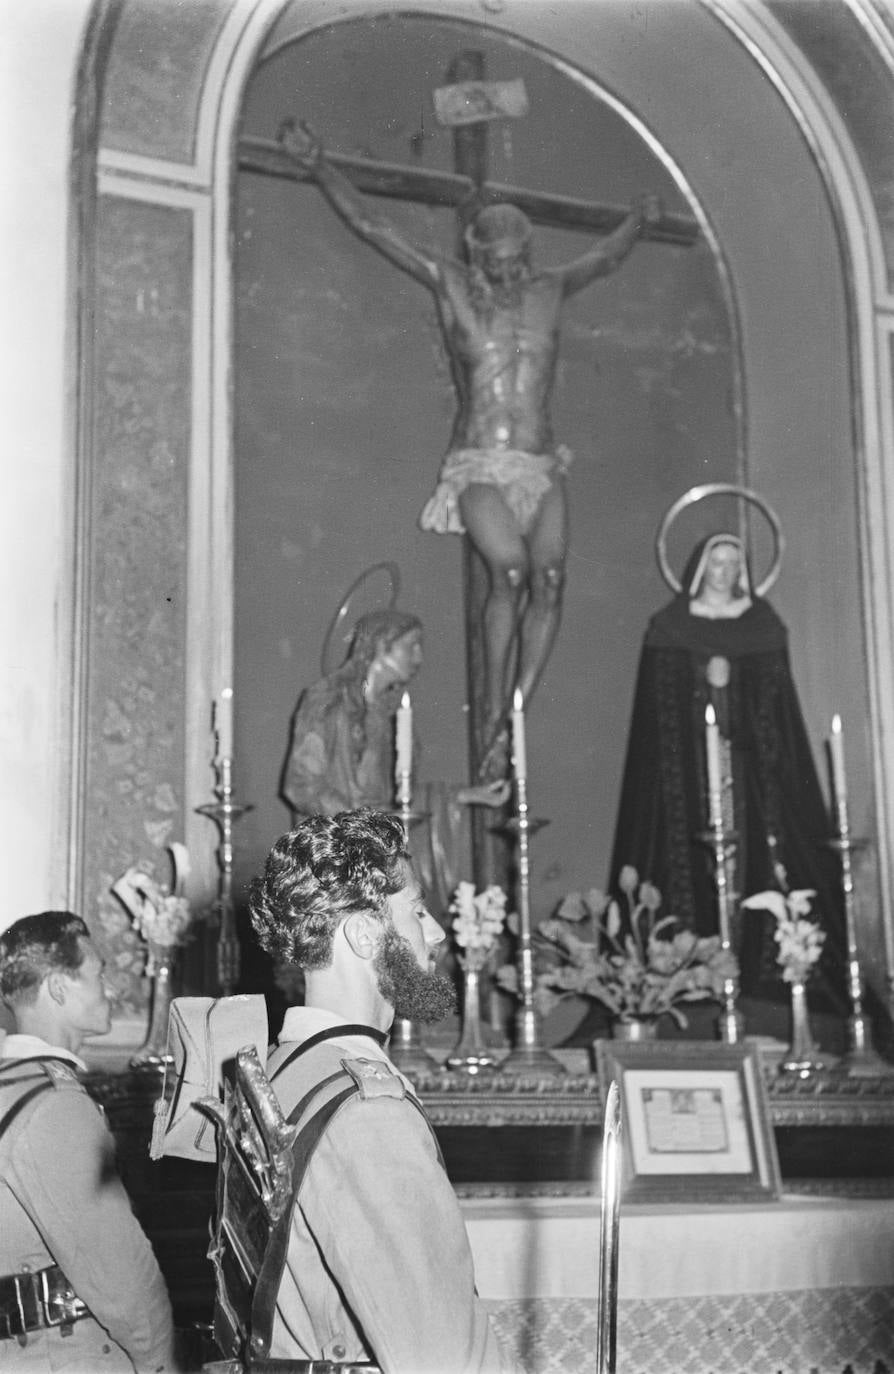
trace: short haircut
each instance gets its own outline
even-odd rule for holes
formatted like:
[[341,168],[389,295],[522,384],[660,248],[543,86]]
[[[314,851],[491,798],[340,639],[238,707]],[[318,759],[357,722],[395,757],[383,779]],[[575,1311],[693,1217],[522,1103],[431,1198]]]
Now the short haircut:
[[341,919],[354,912],[370,912],[381,918],[387,898],[406,886],[409,859],[403,825],[395,817],[366,808],[330,816],[311,815],[276,841],[266,860],[264,872],[252,881],[249,906],[252,924],[260,946],[272,957],[307,970],[326,967],[331,961],[333,938]]
[[83,941],[91,939],[89,929],[82,918],[68,911],[46,911],[18,919],[0,937],[0,997],[10,1006],[33,1002],[45,977],[53,971],[61,971],[71,975],[76,974],[86,956]]

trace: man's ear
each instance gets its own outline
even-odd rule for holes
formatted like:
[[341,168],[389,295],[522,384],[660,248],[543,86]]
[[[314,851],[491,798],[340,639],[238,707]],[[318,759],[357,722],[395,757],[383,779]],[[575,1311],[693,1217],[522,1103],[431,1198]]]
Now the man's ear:
[[343,927],[345,938],[353,953],[358,957],[364,959],[371,959],[376,951],[381,932],[380,924],[370,915],[364,912],[357,912],[348,916]]
[[53,1001],[60,1006],[64,1005],[66,998],[66,976],[60,971],[53,971],[47,975],[46,984],[48,994]]

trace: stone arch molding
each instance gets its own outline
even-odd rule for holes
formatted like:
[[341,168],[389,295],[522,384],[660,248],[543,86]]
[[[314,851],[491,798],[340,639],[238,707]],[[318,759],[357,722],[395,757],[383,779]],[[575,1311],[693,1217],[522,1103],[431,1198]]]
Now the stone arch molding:
[[[186,716],[170,730],[185,765],[181,772],[168,757],[161,770],[173,798],[150,825],[135,815],[123,828],[119,850],[86,847],[78,887],[81,900],[100,900],[118,862],[182,834],[194,859],[192,882],[196,895],[213,892],[216,882],[214,829],[194,808],[211,798],[210,704],[231,679],[233,648],[232,431],[230,381],[232,362],[231,198],[237,123],[245,86],[266,44],[343,20],[395,12],[390,0],[229,0],[197,0],[191,12],[201,76],[191,98],[184,94],[180,119],[189,126],[186,154],[139,150],[114,134],[107,104],[98,154],[98,193],[117,203],[156,207],[185,227],[189,260],[189,372],[183,481],[183,568],[187,586],[181,667]],[[882,242],[872,197],[843,121],[811,68],[761,0],[692,0],[727,28],[782,94],[821,170],[836,216],[852,307],[853,389],[860,515],[860,558],[875,765],[873,780],[888,985],[894,989],[894,927],[891,920],[894,790],[894,623],[890,551],[894,542],[894,426],[892,421],[890,348],[894,325],[894,299],[888,289]],[[481,24],[532,43],[579,71],[579,48],[550,27],[539,6],[516,0],[416,0],[407,12]],[[890,36],[874,32],[874,40],[891,66]],[[82,835],[99,826],[83,813],[75,819]],[[868,0],[851,0],[853,8],[872,21]],[[105,703],[86,727],[100,734]],[[89,871],[96,871],[97,892],[89,893]]]

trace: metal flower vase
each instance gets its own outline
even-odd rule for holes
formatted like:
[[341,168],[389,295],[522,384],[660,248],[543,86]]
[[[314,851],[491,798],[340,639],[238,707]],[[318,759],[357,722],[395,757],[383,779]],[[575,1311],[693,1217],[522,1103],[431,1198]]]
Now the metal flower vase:
[[146,1038],[140,1050],[130,1061],[132,1068],[163,1068],[173,1060],[167,1050],[168,1026],[173,989],[172,980],[177,947],[173,945],[161,945],[150,941],[146,972],[152,981],[150,997],[150,1019]]
[[461,1021],[461,1035],[451,1054],[447,1057],[446,1064],[449,1069],[461,1071],[473,1076],[483,1071],[494,1068],[496,1063],[494,1056],[488,1049],[484,1040],[481,1012],[481,977],[483,965],[469,961],[463,969],[463,979]]
[[823,1064],[819,1056],[818,1046],[814,1040],[810,1024],[806,993],[806,984],[802,981],[794,981],[791,986],[791,1011],[792,1019],[791,1042],[787,1052],[780,1065],[780,1072],[805,1078],[822,1069]]
[[631,1043],[640,1043],[657,1039],[657,1017],[646,1016],[627,1019],[618,1019],[612,1023],[612,1038]]

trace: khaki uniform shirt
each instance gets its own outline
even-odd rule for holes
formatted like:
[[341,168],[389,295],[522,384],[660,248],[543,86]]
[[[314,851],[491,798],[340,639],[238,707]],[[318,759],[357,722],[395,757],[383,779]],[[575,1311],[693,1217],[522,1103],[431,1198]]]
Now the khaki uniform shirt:
[[[76,1056],[32,1036],[12,1034],[0,1039],[0,1062],[54,1055],[55,1088],[40,1093],[19,1114],[0,1140],[0,1276],[58,1265],[107,1335],[100,1345],[102,1355],[113,1355],[108,1338],[124,1351],[139,1374],[174,1369],[172,1316],[167,1289],[148,1240],[138,1223],[116,1169],[114,1141],[102,1113],[78,1080],[77,1071],[86,1068]],[[90,1336],[91,1320],[76,1321],[68,1338],[55,1329],[30,1334],[24,1350],[15,1339],[0,1341],[0,1370],[19,1367],[12,1361],[43,1340],[57,1341],[59,1362]],[[14,1088],[0,1094],[0,1116],[13,1099]],[[109,1363],[83,1364],[84,1374],[95,1374]],[[79,1368],[54,1361],[51,1368]]]
[[[375,1360],[387,1374],[496,1374],[508,1368],[475,1291],[471,1251],[457,1199],[440,1161],[430,1130],[420,1111],[402,1093],[407,1084],[373,1038],[351,1035],[326,1041],[295,1061],[273,1082],[285,1114],[344,1059],[377,1060],[394,1084],[393,1095],[355,1096],[336,1112],[314,1152],[295,1203],[286,1265],[279,1291],[270,1356],[352,1361]],[[290,1008],[278,1043],[267,1063],[268,1076],[301,1041],[321,1030],[344,1023],[340,1017],[316,1008]]]

